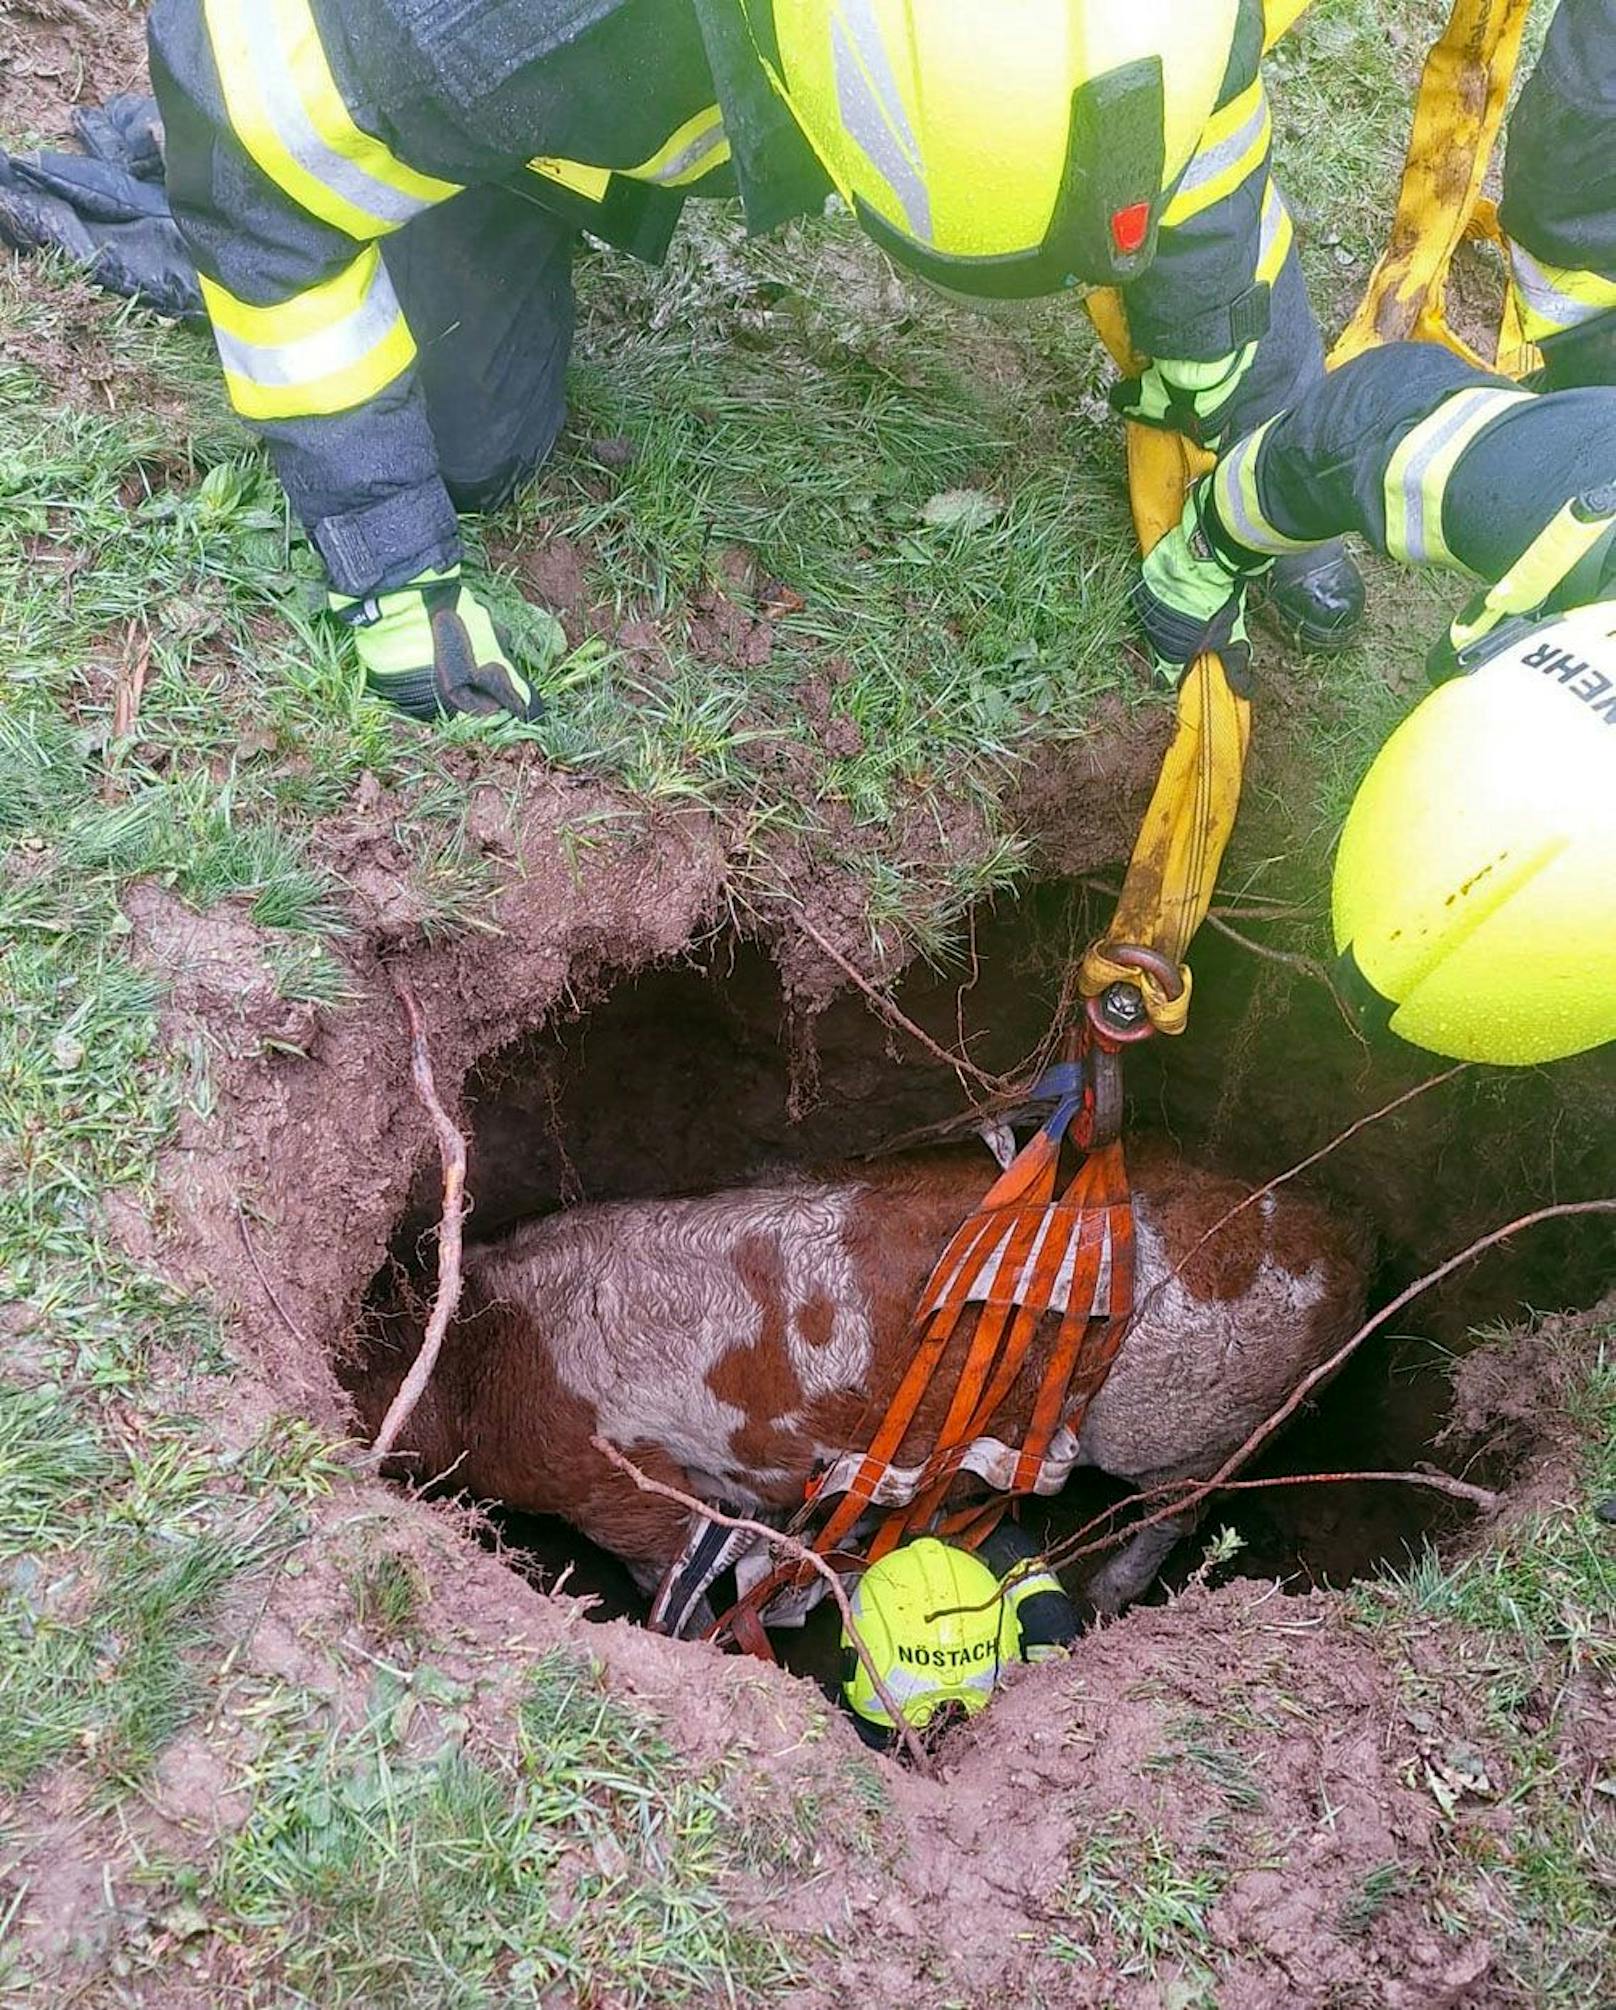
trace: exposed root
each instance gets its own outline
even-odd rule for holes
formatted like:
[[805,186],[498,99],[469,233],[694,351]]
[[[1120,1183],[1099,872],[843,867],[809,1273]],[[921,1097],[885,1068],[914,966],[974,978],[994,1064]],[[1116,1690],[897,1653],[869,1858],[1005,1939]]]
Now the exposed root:
[[305,1355],[312,1358],[317,1351],[314,1344],[303,1331],[287,1309],[262,1265],[251,1237],[245,1213],[238,1198],[235,1211],[239,1235],[250,1266],[269,1301],[294,1340],[298,1342]]
[[1174,1267],[1144,1294],[1130,1315],[1131,1328],[1162,1292],[1182,1277],[1198,1255],[1242,1213],[1284,1185],[1310,1170],[1358,1133],[1463,1072],[1468,1064],[1462,1062],[1427,1078],[1354,1121],[1298,1163],[1254,1189],[1209,1226]]
[[857,968],[808,918],[800,905],[793,903],[791,910],[797,925],[858,989],[882,1016],[944,1065],[955,1071],[963,1080],[968,1077],[991,1095],[1001,1096],[1011,1092],[1014,1085],[1009,1079],[990,1075],[962,1054],[946,1050],[910,1018]]
[[384,1418],[371,1448],[370,1459],[379,1463],[391,1453],[429,1380],[463,1291],[462,1240],[467,1149],[464,1137],[449,1117],[438,1096],[423,1019],[412,990],[404,978],[391,973],[391,981],[406,1018],[410,1032],[412,1081],[417,1095],[429,1115],[437,1139],[443,1172],[443,1205],[439,1231],[437,1289],[422,1345]]
[[612,1442],[597,1434],[591,1440],[595,1449],[643,1491],[670,1500],[719,1525],[755,1535],[799,1562],[810,1566],[824,1580],[840,1612],[845,1631],[899,1735],[903,1748],[919,1770],[930,1775],[933,1769],[924,1748],[881,1675],[854,1620],[849,1599],[834,1568],[821,1555],[773,1526],[750,1518],[731,1515],[675,1487],[652,1478]]
[[1312,1484],[1331,1484],[1364,1482],[1404,1484],[1434,1490],[1466,1502],[1483,1512],[1495,1512],[1503,1497],[1500,1493],[1436,1470],[1423,1469],[1400,1471],[1351,1471],[1296,1474],[1224,1482],[1219,1491],[1230,1492]]
[[[1365,1340],[1400,1314],[1410,1303],[1477,1256],[1511,1236],[1547,1220],[1595,1214],[1616,1214],[1616,1196],[1599,1199],[1550,1205],[1517,1218],[1477,1239],[1408,1286],[1359,1327],[1336,1351],[1300,1381],[1283,1404],[1258,1426],[1213,1476],[1201,1482],[1169,1483],[1151,1494],[1172,1493],[1173,1499],[1125,1527],[1121,1534],[1131,1537],[1144,1529],[1180,1515],[1215,1493],[1229,1488],[1233,1475],[1297,1413],[1312,1391],[1335,1374]],[[1042,1562],[1049,1569],[1112,1546],[1119,1538],[1114,1531],[1086,1541],[1115,1511],[1108,1508],[1050,1550]],[[1468,1485],[1443,1475],[1449,1491]],[[1236,1486],[1253,1486],[1262,1482],[1237,1482]],[[1424,1475],[1427,1485],[1438,1476]]]

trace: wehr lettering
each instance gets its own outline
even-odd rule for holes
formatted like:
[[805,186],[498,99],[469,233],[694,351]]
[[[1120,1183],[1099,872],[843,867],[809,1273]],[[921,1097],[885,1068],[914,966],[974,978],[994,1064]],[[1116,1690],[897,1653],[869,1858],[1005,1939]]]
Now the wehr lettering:
[[1606,724],[1616,724],[1616,680],[1572,652],[1549,643],[1542,643],[1522,657],[1524,667],[1537,669],[1564,685]]

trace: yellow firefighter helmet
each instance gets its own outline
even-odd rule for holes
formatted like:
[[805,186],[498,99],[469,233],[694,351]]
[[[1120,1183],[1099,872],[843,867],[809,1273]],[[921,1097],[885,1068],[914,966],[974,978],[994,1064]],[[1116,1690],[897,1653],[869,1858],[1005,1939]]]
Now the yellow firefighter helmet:
[[[899,1547],[871,1566],[860,1579],[850,1601],[854,1622],[895,1703],[910,1726],[923,1727],[950,1707],[970,1716],[984,1708],[993,1692],[1002,1665],[1021,1660],[1019,1622],[993,1571],[972,1554],[927,1536]],[[868,1670],[843,1630],[843,1696],[861,1726],[888,1735],[895,1729]]]
[[1233,50],[1240,0],[958,0],[916,6],[913,0],[742,0],[752,39],[766,72],[841,195],[888,253],[951,291],[1006,299],[1052,293],[1075,283],[1110,284],[1133,278],[1150,263],[1164,198],[1189,162],[1214,109]]
[[1334,933],[1347,976],[1397,1035],[1441,1055],[1517,1066],[1555,1060],[1616,1038],[1616,602],[1604,600],[1537,623],[1473,669],[1434,690],[1389,738],[1359,790],[1343,831],[1334,872]]

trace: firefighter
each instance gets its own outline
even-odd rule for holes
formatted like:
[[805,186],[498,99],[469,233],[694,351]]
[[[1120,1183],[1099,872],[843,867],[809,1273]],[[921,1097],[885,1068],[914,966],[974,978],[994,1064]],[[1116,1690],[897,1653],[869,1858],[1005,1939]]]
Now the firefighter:
[[[1155,360],[1117,399],[1131,415],[1215,442],[1275,410],[1322,370],[1322,348],[1297,265],[1291,220],[1270,173],[1271,122],[1260,76],[1263,0],[1035,0],[1007,18],[995,0],[914,9],[904,0],[464,0],[156,0],[150,34],[152,76],[166,130],[167,196],[206,303],[235,408],[258,428],[330,577],[332,610],[350,627],[372,691],[416,716],[496,710],[534,717],[539,703],[462,574],[458,511],[496,505],[539,465],[559,428],[572,317],[570,254],[579,227],[644,256],[660,256],[687,195],[738,193],[755,231],[814,209],[834,190],[896,261],[958,295],[1028,297],[1079,284],[1121,284],[1136,345]],[[74,170],[60,158],[11,165],[0,221],[14,238],[76,243],[110,278],[136,267],[118,234],[152,225],[149,173],[124,221],[102,178],[75,208]],[[1287,559],[1270,584],[1277,612],[1307,641],[1330,643],[1358,616],[1362,583],[1338,546]]]
[[[1076,1614],[1058,1579],[1039,1563],[1035,1546],[1015,1523],[1001,1522],[973,1553],[925,1536],[891,1551],[862,1574],[849,1601],[855,1625],[887,1691],[912,1729],[934,1730],[985,1709],[1006,1666],[1049,1659],[1063,1654],[1078,1632]],[[844,1625],[842,1640],[842,1694],[863,1740],[878,1749],[889,1749],[897,1733],[888,1709]]]
[[1246,652],[1243,605],[1247,585],[1278,558],[1350,530],[1403,563],[1469,572],[1484,582],[1430,651],[1434,691],[1389,740],[1357,795],[1336,858],[1333,922],[1345,980],[1374,1018],[1413,1043],[1459,1058],[1518,1065],[1560,1058],[1616,1038],[1616,643],[1616,386],[1592,385],[1536,395],[1433,344],[1392,344],[1360,354],[1228,450],[1189,494],[1181,521],[1144,559],[1135,602],[1158,673],[1173,682],[1201,648],[1219,647],[1239,677]]
[[1541,58],[1521,94],[1510,123],[1499,218],[1509,242],[1512,281],[1524,334],[1543,352],[1542,388],[1559,389],[1590,383],[1616,383],[1616,60],[1616,0],[1562,0],[1547,33]]

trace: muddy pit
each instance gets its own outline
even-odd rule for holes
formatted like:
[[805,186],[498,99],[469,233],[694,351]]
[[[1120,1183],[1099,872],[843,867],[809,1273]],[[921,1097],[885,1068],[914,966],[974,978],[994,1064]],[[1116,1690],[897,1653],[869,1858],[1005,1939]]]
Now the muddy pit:
[[[757,945],[722,939],[698,958],[660,964],[621,980],[587,1007],[491,1049],[467,1072],[461,1108],[471,1137],[469,1237],[490,1237],[518,1219],[585,1201],[709,1191],[789,1166],[828,1165],[962,1113],[958,1080],[849,992],[812,1018],[793,1010],[771,957]],[[1130,1131],[1167,1133],[1191,1159],[1256,1182],[1283,1170],[1356,1117],[1438,1070],[1410,1049],[1373,1054],[1349,1034],[1324,990],[1208,935],[1197,946],[1197,1016],[1191,1037],[1138,1050],[1128,1063]],[[1381,1249],[1372,1303],[1378,1304],[1477,1234],[1542,1201],[1595,1190],[1611,1149],[1574,1065],[1526,1080],[1470,1071],[1349,1142],[1317,1170],[1315,1188],[1371,1224]],[[1368,1343],[1320,1402],[1278,1439],[1247,1476],[1439,1466],[1495,1486],[1509,1479],[1509,1460],[1495,1447],[1449,1433],[1452,1357],[1478,1324],[1593,1303],[1608,1280],[1599,1235],[1571,1227],[1493,1251]],[[1150,1602],[1164,1602],[1202,1563],[1207,1537],[1227,1526],[1240,1547],[1212,1576],[1270,1579],[1295,1594],[1407,1565],[1426,1546],[1464,1542],[1469,1513],[1437,1493],[1400,1485],[1316,1484],[1225,1498],[1168,1563]],[[1050,886],[977,921],[958,965],[913,973],[894,993],[901,1009],[945,1046],[961,1042],[983,1069],[1018,1076],[1057,1019],[1063,970],[1102,917],[1090,898]],[[561,1521],[525,1515],[486,1503],[485,1541],[528,1582],[586,1597],[594,1619],[642,1618],[645,1604],[622,1565]],[[423,1164],[369,1298],[379,1304],[400,1286],[430,1293],[440,1191],[436,1163]],[[1026,1504],[1028,1529],[1052,1543],[1128,1490],[1101,1474],[1079,1472],[1058,1498]],[[824,1607],[801,1633],[774,1636],[787,1667],[828,1683],[836,1663],[835,1616]],[[1078,1599],[1094,1558],[1066,1573]]]

